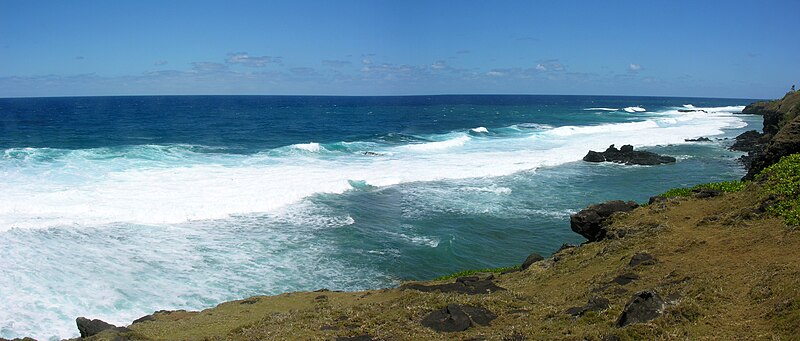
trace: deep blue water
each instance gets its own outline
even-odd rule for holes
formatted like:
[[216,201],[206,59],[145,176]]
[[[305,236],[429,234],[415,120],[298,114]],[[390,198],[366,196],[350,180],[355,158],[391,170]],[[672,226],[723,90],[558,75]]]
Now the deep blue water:
[[[568,215],[591,203],[610,199],[643,200],[668,188],[739,178],[744,173],[735,153],[726,150],[730,138],[746,129],[760,129],[760,118],[737,113],[752,100],[724,99],[574,96],[416,96],[408,97],[170,96],[0,99],[0,176],[0,302],[0,337],[31,335],[41,338],[75,337],[74,317],[89,316],[120,324],[159,309],[201,309],[223,301],[253,295],[322,288],[352,290],[392,286],[405,279],[425,279],[465,269],[517,265],[531,252],[550,254],[563,243],[579,243],[583,239],[569,230]],[[602,150],[610,144],[628,144],[679,158],[677,164],[648,167],[585,163],[579,160],[589,149]],[[712,137],[712,143],[685,143],[684,138]],[[690,108],[706,111],[678,112]]]

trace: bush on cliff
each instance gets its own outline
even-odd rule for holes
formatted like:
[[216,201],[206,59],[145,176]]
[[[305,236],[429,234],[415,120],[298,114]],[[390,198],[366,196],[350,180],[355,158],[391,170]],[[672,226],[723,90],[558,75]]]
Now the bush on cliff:
[[659,196],[666,198],[677,197],[689,197],[696,191],[705,189],[708,190],[715,190],[725,192],[737,192],[743,190],[748,183],[743,181],[733,180],[735,181],[729,181],[710,183],[701,184],[688,188],[674,188],[667,191]]
[[767,208],[767,212],[784,218],[787,225],[800,225],[800,154],[794,154],[784,157],[778,162],[766,168],[757,176],[757,180],[764,183],[764,189],[771,202]]

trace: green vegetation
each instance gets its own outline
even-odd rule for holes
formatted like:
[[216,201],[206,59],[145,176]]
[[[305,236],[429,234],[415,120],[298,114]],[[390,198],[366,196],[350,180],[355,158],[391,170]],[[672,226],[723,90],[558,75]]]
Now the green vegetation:
[[484,269],[470,270],[466,270],[438,277],[433,280],[436,281],[447,280],[460,277],[472,275],[478,273],[500,273],[508,271],[520,270],[520,266],[509,266],[511,267],[488,268]]
[[757,176],[757,179],[764,182],[764,189],[771,203],[767,208],[767,212],[784,218],[787,225],[800,225],[800,154],[793,154],[782,158],[779,162],[768,167]]
[[733,181],[728,181],[711,183],[701,184],[688,188],[674,188],[667,191],[660,195],[661,196],[666,198],[677,197],[687,197],[692,195],[693,191],[704,189],[715,190],[726,192],[738,192],[742,190],[747,186],[748,182],[735,180]]

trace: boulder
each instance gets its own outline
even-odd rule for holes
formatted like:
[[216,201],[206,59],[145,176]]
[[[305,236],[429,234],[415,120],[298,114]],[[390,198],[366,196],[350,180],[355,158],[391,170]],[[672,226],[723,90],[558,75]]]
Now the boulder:
[[588,239],[590,243],[604,239],[607,233],[605,222],[610,216],[618,212],[629,212],[638,207],[639,205],[632,201],[625,202],[620,200],[616,200],[590,206],[570,216],[570,225],[572,230]]
[[485,308],[470,306],[464,306],[457,304],[448,304],[447,306],[439,310],[434,311],[425,316],[420,323],[424,326],[439,332],[454,332],[463,331],[469,328],[474,324],[486,326],[497,316]]
[[76,320],[77,327],[82,338],[89,337],[97,334],[104,331],[108,330],[112,330],[118,332],[126,332],[130,330],[122,326],[121,328],[98,319],[90,320],[84,317],[78,317]]
[[616,327],[623,327],[635,323],[643,323],[654,319],[660,316],[663,312],[666,305],[664,300],[654,291],[641,291],[643,292],[636,293],[626,305],[622,313],[616,323]]
[[522,264],[520,269],[524,270],[528,269],[531,265],[537,262],[544,260],[544,257],[535,252],[530,254]]
[[655,257],[647,253],[641,252],[634,254],[629,262],[628,267],[632,268],[641,265],[654,265],[657,261]]
[[573,316],[581,316],[590,311],[601,311],[607,309],[609,306],[609,300],[601,297],[593,297],[589,299],[587,304],[583,306],[570,308],[566,310],[566,313]]
[[640,279],[640,278],[641,277],[634,273],[626,273],[616,277],[612,280],[613,282],[623,286]]
[[672,163],[677,162],[675,158],[667,156],[662,156],[655,153],[644,151],[635,151],[632,145],[624,145],[619,149],[612,145],[602,153],[593,151],[589,151],[587,155],[583,159],[584,161],[593,162],[601,162],[605,161],[609,162],[622,163],[628,165],[655,165],[667,163]]
[[698,137],[700,138],[689,139],[685,139],[685,142],[711,142],[711,139],[710,139],[706,137]]

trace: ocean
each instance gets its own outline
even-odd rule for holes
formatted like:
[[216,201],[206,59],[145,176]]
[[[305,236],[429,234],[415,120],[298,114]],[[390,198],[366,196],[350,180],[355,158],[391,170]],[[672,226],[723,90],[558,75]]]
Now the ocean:
[[[203,309],[227,300],[301,290],[361,290],[394,286],[405,280],[423,280],[467,269],[518,265],[533,251],[547,256],[564,244],[584,241],[569,229],[569,215],[592,203],[613,199],[647,201],[648,197],[671,188],[740,178],[744,173],[738,153],[726,150],[733,137],[746,130],[761,128],[761,117],[738,114],[750,99],[583,96],[481,96],[331,97],[289,96],[163,96],[0,99],[0,337],[66,338],[78,336],[74,318],[84,316],[122,325],[159,309]],[[604,151],[610,144],[626,144],[678,158],[675,164],[644,167],[581,162],[588,150]],[[710,137],[712,142],[684,142],[696,137]]]

